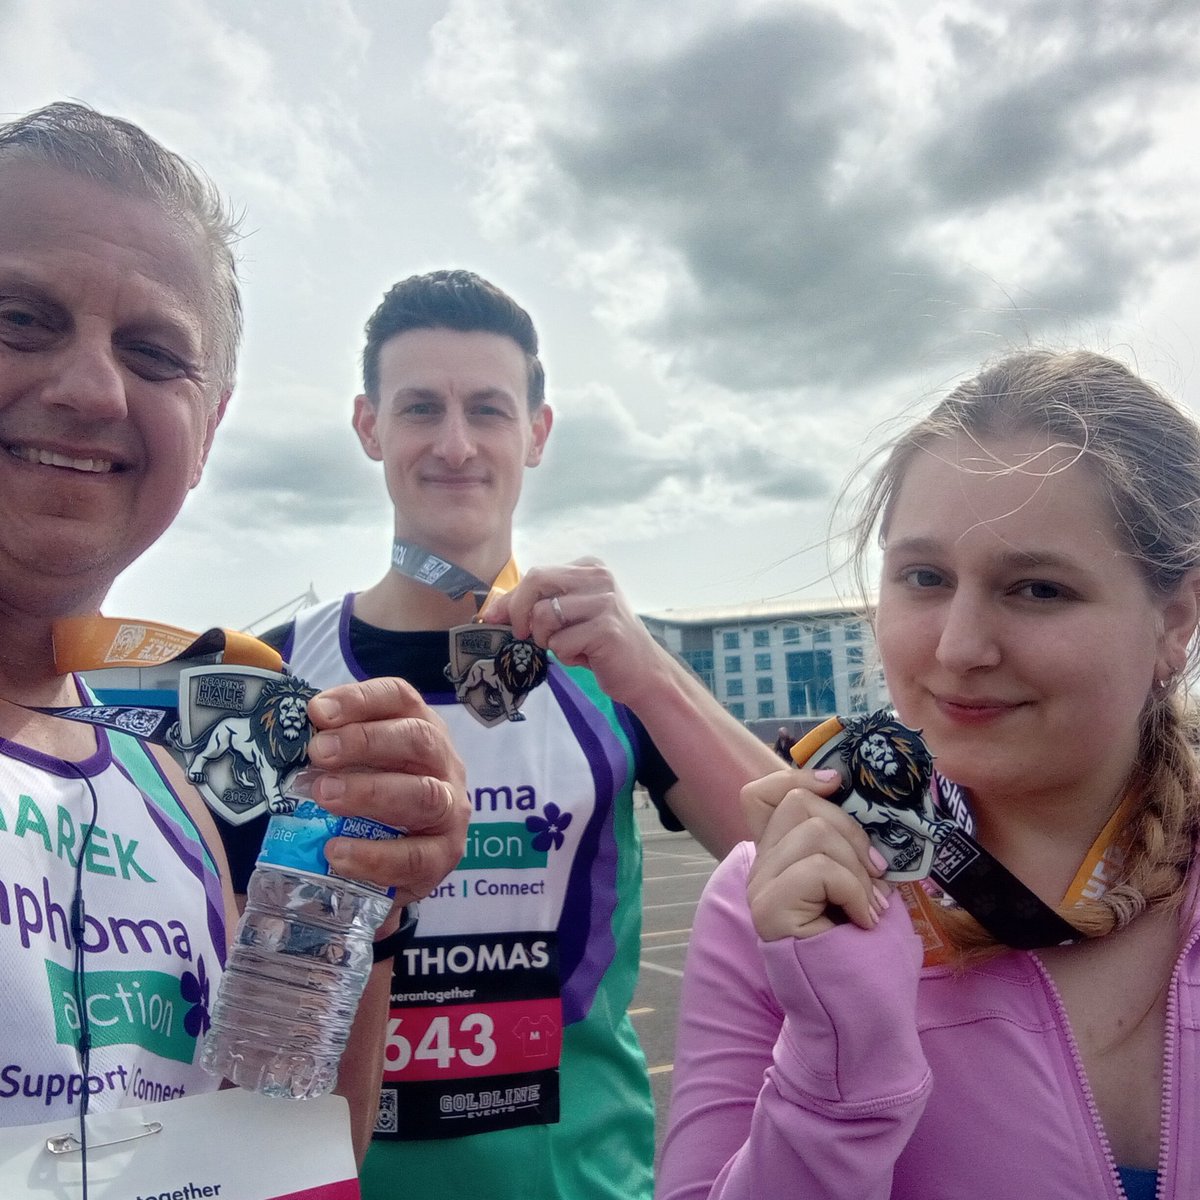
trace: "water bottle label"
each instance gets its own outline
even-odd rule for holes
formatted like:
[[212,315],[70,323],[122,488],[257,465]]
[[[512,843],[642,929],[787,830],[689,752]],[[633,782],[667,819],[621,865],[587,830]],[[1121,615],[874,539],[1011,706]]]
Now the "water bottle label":
[[[404,835],[400,829],[358,816],[336,816],[309,799],[298,801],[293,813],[276,813],[271,816],[257,863],[324,877],[340,878],[327,861],[324,852],[325,843],[331,838],[339,836],[369,840],[387,840]],[[356,885],[391,896],[394,891],[356,880]]]

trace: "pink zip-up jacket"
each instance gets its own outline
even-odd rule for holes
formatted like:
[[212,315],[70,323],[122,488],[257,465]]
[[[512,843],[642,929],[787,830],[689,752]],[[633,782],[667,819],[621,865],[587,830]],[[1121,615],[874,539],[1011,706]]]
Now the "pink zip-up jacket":
[[[806,940],[759,941],[746,900],[746,883],[755,848],[744,842],[717,868],[706,890],[695,919],[685,974],[670,1120],[656,1194],[659,1200],[834,1200],[1076,1200],[1123,1197],[1113,1160],[1057,989],[1034,953],[1011,952],[957,977],[946,968],[921,969],[922,948],[898,896],[871,932],[846,924]],[[1200,926],[1192,912],[1172,977],[1167,1007],[1159,1197],[1200,1197]]]

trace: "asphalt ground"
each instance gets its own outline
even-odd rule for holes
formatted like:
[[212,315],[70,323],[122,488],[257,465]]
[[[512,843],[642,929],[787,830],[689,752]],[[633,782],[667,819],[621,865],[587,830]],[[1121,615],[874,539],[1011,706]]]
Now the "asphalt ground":
[[694,912],[705,883],[717,863],[688,833],[672,833],[662,829],[652,808],[637,810],[643,837],[643,924],[639,982],[629,1011],[646,1056],[656,1105],[656,1146],[661,1147],[669,1107],[680,986]]

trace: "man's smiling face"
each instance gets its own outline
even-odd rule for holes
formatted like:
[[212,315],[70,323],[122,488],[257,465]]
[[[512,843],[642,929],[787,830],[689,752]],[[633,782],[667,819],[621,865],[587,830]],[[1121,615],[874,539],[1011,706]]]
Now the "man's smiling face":
[[421,328],[397,334],[382,345],[379,361],[379,398],[377,406],[361,395],[356,404],[355,425],[367,454],[382,462],[395,512],[395,534],[477,572],[498,571],[510,554],[513,513],[519,497],[525,468],[539,463],[552,420],[549,406],[541,404],[531,413],[528,402],[528,370],[525,354],[513,339],[488,332]]
[[206,378],[210,328],[202,297],[209,295],[207,259],[194,232],[151,202],[48,165],[0,156],[0,505],[0,576],[5,594],[30,596],[68,611],[83,601],[98,602],[115,576],[157,538],[174,518],[188,489],[196,484],[223,407]]

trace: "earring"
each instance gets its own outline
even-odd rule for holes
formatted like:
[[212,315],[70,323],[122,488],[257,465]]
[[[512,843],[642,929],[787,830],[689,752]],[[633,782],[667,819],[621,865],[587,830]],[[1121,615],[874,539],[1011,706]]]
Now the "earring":
[[1176,682],[1177,678],[1177,673],[1172,670],[1164,679],[1155,679],[1155,687],[1159,692],[1164,694],[1170,690]]

